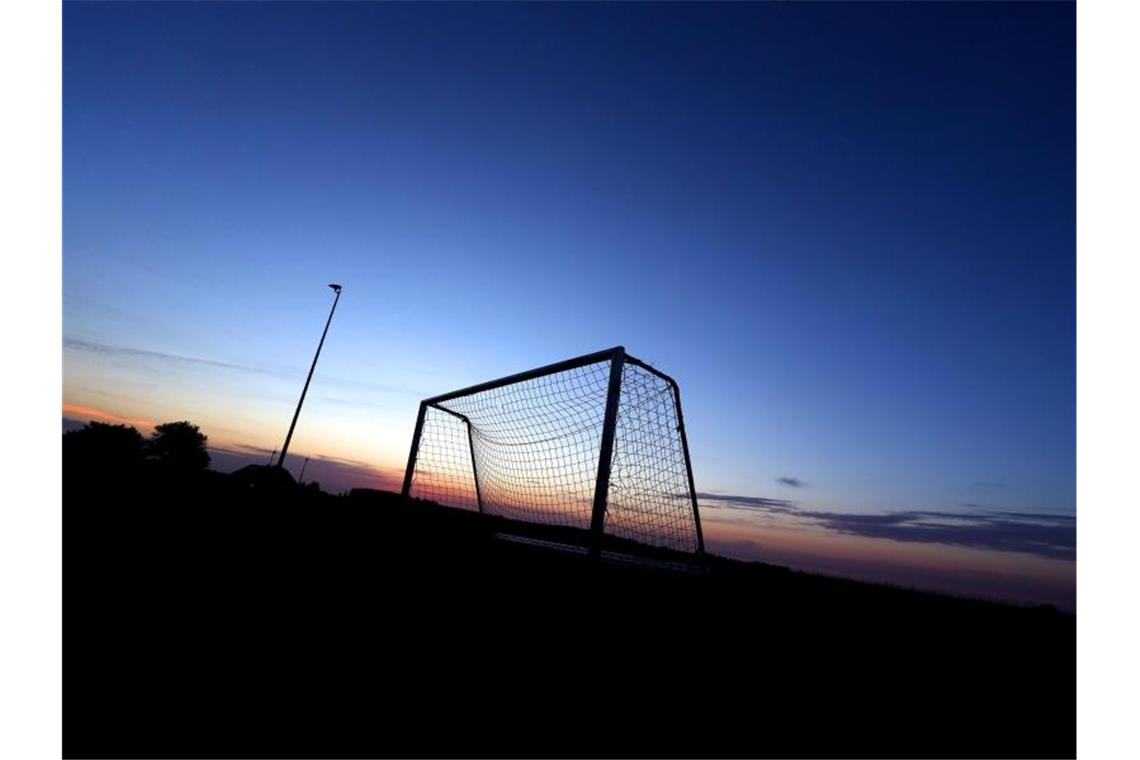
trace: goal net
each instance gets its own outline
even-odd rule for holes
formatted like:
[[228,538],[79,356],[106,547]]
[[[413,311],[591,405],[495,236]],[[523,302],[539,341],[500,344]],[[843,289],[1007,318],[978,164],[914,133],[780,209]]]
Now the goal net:
[[428,399],[421,403],[404,482],[403,495],[516,520],[591,530],[599,543],[603,534],[681,551],[702,552],[703,544],[677,385],[672,379],[617,347]]

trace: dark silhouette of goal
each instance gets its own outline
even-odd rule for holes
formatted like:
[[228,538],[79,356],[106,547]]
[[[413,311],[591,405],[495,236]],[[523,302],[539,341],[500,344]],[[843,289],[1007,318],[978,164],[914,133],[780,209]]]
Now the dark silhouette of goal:
[[599,552],[604,534],[681,551],[703,553],[703,539],[677,383],[671,377],[628,354],[619,346],[426,399],[420,405],[403,485],[404,495],[511,519],[586,529],[592,533],[591,550]]

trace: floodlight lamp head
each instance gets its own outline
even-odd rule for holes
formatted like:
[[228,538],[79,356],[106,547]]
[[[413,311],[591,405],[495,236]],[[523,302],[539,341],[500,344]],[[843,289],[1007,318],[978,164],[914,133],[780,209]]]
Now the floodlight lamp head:
[[331,283],[327,286],[332,288],[338,295],[343,287],[339,284],[335,283]]

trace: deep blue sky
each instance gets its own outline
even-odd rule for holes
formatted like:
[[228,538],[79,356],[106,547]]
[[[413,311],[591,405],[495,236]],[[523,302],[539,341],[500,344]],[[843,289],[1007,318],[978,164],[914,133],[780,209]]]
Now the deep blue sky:
[[[401,468],[419,397],[619,343],[680,381],[699,490],[793,498],[812,508],[845,511],[1010,509],[1073,513],[1075,503],[1075,10],[1066,3],[661,5],[64,4],[65,402],[130,417],[201,420],[214,441],[279,446],[330,300],[324,283],[338,279],[346,288],[293,448]],[[779,476],[807,482],[791,492]]]

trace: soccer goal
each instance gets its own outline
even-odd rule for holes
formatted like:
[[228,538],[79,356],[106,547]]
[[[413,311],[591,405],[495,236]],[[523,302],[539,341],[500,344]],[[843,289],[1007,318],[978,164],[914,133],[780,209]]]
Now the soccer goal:
[[426,399],[420,404],[403,485],[403,495],[510,519],[590,530],[592,550],[599,551],[605,535],[681,551],[704,553],[703,539],[677,382],[667,375],[615,347]]

